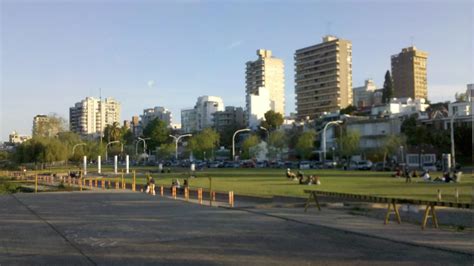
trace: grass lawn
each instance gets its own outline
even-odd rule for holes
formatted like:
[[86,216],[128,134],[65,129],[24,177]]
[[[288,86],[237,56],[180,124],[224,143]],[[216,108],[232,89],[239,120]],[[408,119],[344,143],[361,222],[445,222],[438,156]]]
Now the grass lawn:
[[[392,197],[416,199],[437,200],[437,190],[441,189],[443,201],[454,201],[455,188],[459,189],[459,202],[472,203],[474,179],[472,173],[463,173],[462,183],[430,183],[424,182],[419,178],[413,178],[411,183],[405,183],[405,178],[395,178],[391,177],[392,172],[356,171],[328,170],[304,170],[305,175],[313,174],[319,176],[322,184],[318,186],[299,185],[297,181],[288,180],[285,176],[285,169],[205,169],[197,172],[197,178],[189,179],[189,186],[199,188],[209,189],[209,177],[211,177],[213,190],[225,192],[233,190],[236,195],[246,195],[269,196],[277,195],[286,196],[306,197],[303,190],[308,188],[326,191]],[[171,173],[153,173],[157,186],[163,185],[170,186],[173,178],[179,178],[181,185],[189,174],[188,169],[173,169]],[[152,170],[156,171],[158,167],[141,167],[136,169],[137,173],[137,184],[144,184],[146,179],[146,172]],[[103,167],[103,172],[109,172],[113,169],[109,167]],[[432,178],[439,177],[441,173],[431,173]],[[130,174],[125,176],[130,183],[133,176]],[[89,168],[90,173],[96,172],[94,168]],[[56,169],[52,171],[65,170],[63,169]]]

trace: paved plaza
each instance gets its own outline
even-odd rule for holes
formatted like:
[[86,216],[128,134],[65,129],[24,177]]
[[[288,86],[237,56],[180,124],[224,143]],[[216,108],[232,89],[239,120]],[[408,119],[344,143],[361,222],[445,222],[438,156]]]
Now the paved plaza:
[[449,251],[378,238],[366,234],[325,226],[312,221],[318,214],[314,213],[299,217],[302,210],[270,209],[266,210],[234,209],[204,206],[159,196],[153,197],[142,193],[124,192],[75,192],[67,193],[12,194],[0,196],[0,265],[108,265],[112,264],[121,265],[169,264],[210,265],[224,264],[241,265],[339,265],[343,264],[358,265],[472,265],[472,253]]

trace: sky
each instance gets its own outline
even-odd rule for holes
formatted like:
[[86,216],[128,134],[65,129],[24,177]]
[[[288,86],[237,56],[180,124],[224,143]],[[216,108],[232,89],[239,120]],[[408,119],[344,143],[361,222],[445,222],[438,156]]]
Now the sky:
[[204,95],[221,96],[226,106],[245,106],[245,62],[257,59],[256,49],[268,49],[285,63],[285,81],[286,113],[295,112],[294,73],[294,53],[297,49],[320,43],[322,37],[328,33],[353,42],[353,87],[361,86],[367,78],[373,78],[378,86],[382,88],[385,71],[390,69],[390,56],[413,44],[419,49],[428,52],[428,99],[433,102],[453,100],[455,92],[465,92],[467,83],[473,83],[474,72],[473,29],[474,1],[225,1],[90,1],[44,1],[0,0],[1,28],[0,53],[1,57],[0,128],[0,140],[5,141],[13,130],[30,136],[33,118],[37,114],[56,113],[68,119],[70,106],[89,96],[113,97],[122,103],[122,121],[142,113],[145,108],[163,106],[172,112],[174,123],[180,123],[180,110],[194,106],[198,97]]

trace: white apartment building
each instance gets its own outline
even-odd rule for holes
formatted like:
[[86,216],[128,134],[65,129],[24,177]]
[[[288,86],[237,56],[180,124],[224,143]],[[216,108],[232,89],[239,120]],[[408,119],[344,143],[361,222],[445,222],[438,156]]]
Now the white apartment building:
[[193,132],[198,130],[197,129],[196,113],[194,109],[195,108],[190,108],[186,109],[182,109],[181,112],[181,129],[183,133],[189,133]]
[[392,98],[389,104],[381,105],[372,107],[371,112],[371,116],[386,116],[393,117],[408,116],[413,114],[417,114],[422,115],[421,113],[425,112],[429,105],[425,103],[425,99],[422,98],[414,100],[410,98],[403,98],[399,99],[395,98]]
[[353,101],[352,105],[355,107],[359,108],[371,106],[374,104],[374,93],[377,88],[373,80],[369,79],[368,78],[365,82],[364,86],[358,87],[353,88]]
[[254,61],[250,61],[246,63],[246,98],[247,100],[246,105],[247,111],[250,107],[249,96],[251,94],[258,95],[259,87],[264,87],[268,90],[271,103],[271,110],[279,113],[285,116],[285,109],[284,64],[281,59],[273,57],[270,50],[259,49],[257,51],[258,59]]
[[181,109],[181,128],[183,132],[187,133],[196,131],[200,131],[204,129],[209,127],[213,127],[213,113],[220,111],[224,111],[224,105],[223,101],[220,97],[214,96],[202,96],[198,98],[195,108],[189,109]]
[[348,130],[353,131],[359,132],[360,136],[360,148],[365,149],[373,149],[378,148],[382,146],[385,139],[388,135],[399,135],[401,132],[401,127],[402,121],[397,118],[393,118],[389,119],[373,119],[349,121],[346,126]]
[[469,84],[468,83],[466,92],[460,95],[461,97],[456,96],[456,101],[449,104],[448,107],[448,116],[451,117],[455,114],[455,115],[460,117],[463,116],[467,116],[471,115],[473,104],[473,100],[474,84]]
[[69,120],[70,126],[70,130],[79,134],[84,135],[100,136],[107,125],[111,125],[115,122],[121,123],[121,104],[112,98],[107,98],[102,101],[99,99],[92,97],[88,97],[70,108]]
[[259,126],[261,121],[264,119],[264,115],[267,111],[271,110],[271,106],[272,102],[270,96],[269,90],[265,87],[259,87],[257,93],[258,94],[251,94],[247,95],[247,101],[249,105],[248,108],[248,122],[250,128],[255,129]]
[[145,128],[148,124],[150,122],[156,118],[157,118],[164,122],[169,126],[171,125],[172,121],[172,115],[170,111],[164,107],[156,106],[157,107],[144,109],[143,114],[142,116],[141,114],[141,120],[142,128]]
[[10,134],[9,135],[9,144],[15,145],[20,144],[32,138],[30,137],[32,136],[25,135],[21,135],[16,132],[16,131],[14,131]]

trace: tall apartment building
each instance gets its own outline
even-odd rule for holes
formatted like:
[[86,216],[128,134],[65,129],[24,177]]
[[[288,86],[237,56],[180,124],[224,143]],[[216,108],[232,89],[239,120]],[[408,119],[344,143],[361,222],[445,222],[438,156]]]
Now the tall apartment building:
[[171,112],[167,109],[163,107],[158,106],[153,108],[144,109],[143,114],[141,117],[142,128],[145,128],[148,124],[150,122],[156,118],[160,119],[164,122],[169,126],[171,125],[172,120],[172,116]]
[[64,120],[61,118],[55,116],[51,116],[45,115],[39,114],[41,115],[36,115],[33,119],[32,135],[34,136],[53,137],[57,135],[59,133],[64,130]]
[[115,122],[120,123],[121,119],[120,118],[121,108],[120,103],[112,98],[107,98],[103,101],[92,97],[88,97],[70,108],[69,116],[70,130],[82,135],[93,135],[97,136],[103,133],[104,130],[107,125],[111,125]]
[[399,98],[427,99],[428,95],[427,82],[427,60],[428,54],[413,46],[402,49],[402,52],[391,57],[391,63],[392,75],[394,86],[394,97]]
[[325,112],[335,112],[352,104],[352,45],[350,41],[337,38],[333,36],[325,36],[322,43],[300,49],[295,52],[295,85],[297,119],[313,118],[317,117]]
[[270,94],[271,106],[271,110],[280,113],[284,116],[285,114],[285,100],[284,77],[284,64],[282,60],[272,56],[272,51],[261,49],[257,51],[258,59],[254,61],[250,61],[246,63],[246,89],[247,99],[246,106],[248,111],[249,105],[249,95],[254,94],[258,95],[258,89],[261,87],[266,87]]

